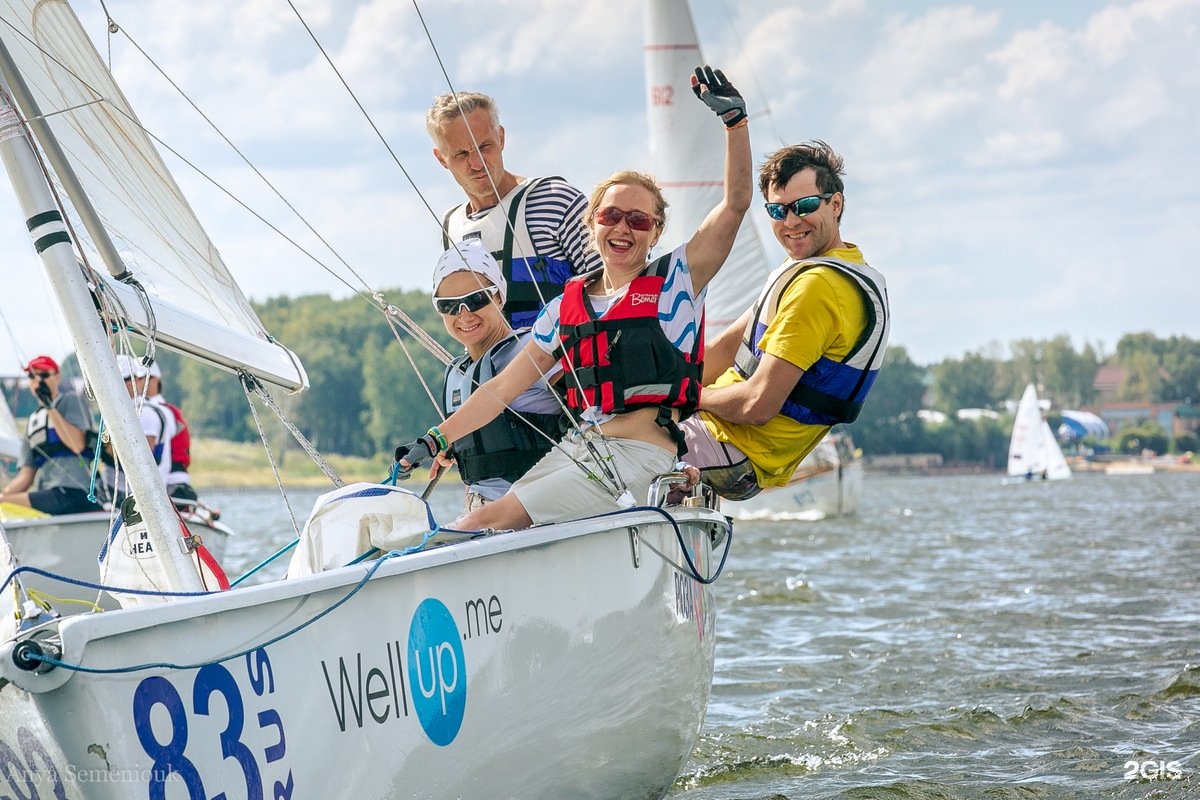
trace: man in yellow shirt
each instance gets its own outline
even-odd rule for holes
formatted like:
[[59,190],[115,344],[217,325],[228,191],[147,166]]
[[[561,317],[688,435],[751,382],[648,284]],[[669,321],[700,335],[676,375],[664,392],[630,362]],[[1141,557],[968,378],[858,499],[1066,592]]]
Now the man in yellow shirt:
[[845,204],[842,158],[822,141],[784,147],[770,156],[760,171],[760,186],[775,235],[788,254],[787,262],[770,274],[758,300],[739,320],[707,343],[699,413],[682,424],[688,449],[686,461],[700,469],[701,480],[729,500],[748,499],[767,487],[786,485],[803,457],[823,438],[833,424],[856,419],[884,357],[890,324],[886,285],[883,276],[867,264],[858,246],[842,241],[840,223]]

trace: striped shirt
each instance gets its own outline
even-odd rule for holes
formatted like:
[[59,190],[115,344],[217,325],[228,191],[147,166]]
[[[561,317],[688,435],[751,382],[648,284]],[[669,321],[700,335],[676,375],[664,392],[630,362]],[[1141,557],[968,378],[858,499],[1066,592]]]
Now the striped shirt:
[[[588,199],[582,192],[561,178],[552,177],[543,180],[530,191],[526,200],[525,221],[531,240],[539,255],[569,261],[573,274],[580,274],[603,267],[599,255],[591,245],[589,232],[583,221]],[[477,220],[490,212],[491,208],[468,214],[469,219]],[[518,258],[531,258],[535,254],[518,252],[514,247],[513,257]],[[449,239],[456,242],[460,239],[456,231],[449,231]]]

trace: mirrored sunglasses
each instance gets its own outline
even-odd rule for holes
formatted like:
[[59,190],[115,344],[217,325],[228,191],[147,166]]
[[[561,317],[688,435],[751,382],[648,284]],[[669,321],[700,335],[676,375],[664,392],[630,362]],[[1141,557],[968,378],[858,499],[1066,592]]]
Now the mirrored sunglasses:
[[818,210],[823,202],[835,194],[831,192],[803,197],[787,203],[766,203],[765,207],[768,214],[772,219],[779,221],[785,220],[789,210],[798,217],[804,217]]
[[624,219],[630,228],[637,231],[649,231],[658,223],[656,218],[640,210],[625,211],[611,206],[606,206],[597,210],[594,217],[597,223],[606,227],[612,227],[617,225]]
[[491,297],[497,294],[499,290],[497,286],[490,286],[467,294],[455,297],[433,297],[434,308],[441,314],[454,315],[461,313],[461,309],[465,307],[468,312],[478,312],[491,302]]

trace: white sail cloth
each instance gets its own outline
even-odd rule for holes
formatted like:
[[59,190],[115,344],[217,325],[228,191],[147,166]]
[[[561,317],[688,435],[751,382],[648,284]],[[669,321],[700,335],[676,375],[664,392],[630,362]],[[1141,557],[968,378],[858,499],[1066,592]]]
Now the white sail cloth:
[[269,337],[217,252],[142,126],[66,1],[0,0],[6,45],[36,110],[18,97],[18,104],[32,127],[46,126],[51,130],[64,158],[59,159],[53,148],[44,148],[44,160],[64,202],[68,194],[63,184],[74,176],[96,215],[66,204],[72,237],[90,265],[102,273],[102,263],[113,276],[128,270],[146,291],[155,313],[149,318],[136,291],[122,282],[107,281],[108,288],[119,297],[128,319],[144,329],[152,328],[161,343],[230,370],[244,368],[266,381],[295,391],[308,383],[297,358]]
[[386,552],[417,546],[437,527],[427,503],[412,492],[398,487],[369,483],[354,483],[318,496],[287,570],[288,578],[310,575],[347,565],[373,548]]

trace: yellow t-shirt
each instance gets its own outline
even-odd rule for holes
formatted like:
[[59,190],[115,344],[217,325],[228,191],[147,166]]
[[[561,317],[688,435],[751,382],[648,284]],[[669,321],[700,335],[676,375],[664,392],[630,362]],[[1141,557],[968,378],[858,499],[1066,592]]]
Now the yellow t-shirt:
[[[802,272],[783,292],[776,316],[770,322],[758,344],[761,350],[807,371],[822,355],[840,361],[847,356],[869,323],[866,301],[855,281],[833,267],[818,266]],[[830,426],[802,424],[780,414],[762,425],[729,422],[702,411],[700,417],[715,440],[730,443],[747,455],[753,465],[760,487],[786,486],[802,458],[824,437]],[[846,248],[830,250],[820,255],[857,263],[866,263],[858,246],[847,243]],[[720,387],[742,382],[742,377],[731,367],[712,384]]]

